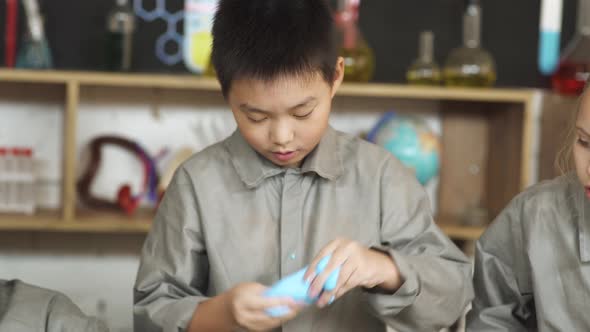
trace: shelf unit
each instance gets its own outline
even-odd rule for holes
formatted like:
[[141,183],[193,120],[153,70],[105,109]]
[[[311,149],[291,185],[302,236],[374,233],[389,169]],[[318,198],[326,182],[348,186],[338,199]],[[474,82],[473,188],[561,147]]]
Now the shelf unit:
[[[385,111],[393,105],[437,112],[441,115],[443,128],[441,169],[438,199],[439,215],[435,220],[450,238],[461,240],[476,240],[486,228],[460,225],[461,212],[475,200],[490,211],[490,220],[517,193],[531,183],[532,157],[532,110],[535,92],[527,89],[475,89],[435,87],[420,87],[386,84],[347,84],[342,85],[335,102],[335,110],[365,106],[370,109]],[[46,89],[63,97],[64,108],[62,208],[58,211],[41,211],[33,216],[0,215],[0,231],[78,232],[85,233],[129,233],[144,234],[149,231],[152,212],[147,211],[130,218],[111,212],[83,211],[77,209],[76,176],[77,172],[76,137],[78,106],[91,90],[101,92],[120,96],[122,87],[128,95],[150,95],[156,90],[200,97],[191,99],[197,103],[203,100],[221,105],[223,101],[218,83],[214,79],[183,75],[126,74],[90,72],[11,70],[0,68],[0,89],[12,87],[12,91],[19,91],[19,97],[27,96],[27,87]]]

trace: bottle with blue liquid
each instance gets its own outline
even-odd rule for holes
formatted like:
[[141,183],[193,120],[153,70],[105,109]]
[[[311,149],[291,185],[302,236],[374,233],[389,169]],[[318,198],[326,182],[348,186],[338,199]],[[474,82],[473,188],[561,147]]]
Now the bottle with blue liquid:
[[562,24],[563,0],[541,0],[541,7],[539,25],[540,32],[539,34],[538,65],[540,72],[546,75],[551,75],[556,71],[559,61],[561,28]]

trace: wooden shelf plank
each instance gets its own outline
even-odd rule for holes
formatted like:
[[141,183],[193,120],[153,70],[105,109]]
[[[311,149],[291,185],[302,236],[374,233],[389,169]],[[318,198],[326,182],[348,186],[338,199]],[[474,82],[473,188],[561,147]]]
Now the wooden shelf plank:
[[482,226],[481,227],[453,225],[449,224],[439,223],[438,225],[445,234],[450,238],[456,240],[461,240],[474,241],[480,238],[484,231],[485,231],[486,227]]
[[71,230],[74,231],[82,231],[100,233],[137,233],[144,234],[149,232],[154,214],[153,210],[138,210],[133,216],[129,216],[116,212],[109,212],[89,210],[78,210],[76,213],[75,224]]
[[37,231],[43,228],[59,224],[62,222],[61,213],[59,210],[51,211],[41,210],[43,211],[38,211],[33,215],[5,214],[7,213],[0,214],[0,230],[17,231]]
[[33,215],[12,214],[8,213],[0,213],[0,223],[6,224],[11,223],[17,224],[23,222],[33,222],[44,223],[59,222],[61,219],[61,210],[39,210]]
[[435,218],[436,222],[439,227],[446,235],[452,239],[457,240],[464,240],[473,241],[479,239],[480,237],[486,229],[486,226],[468,226],[457,223],[457,218],[447,215],[440,215]]
[[76,169],[77,156],[76,153],[76,142],[77,112],[79,101],[79,85],[74,81],[69,81],[66,86],[65,107],[63,135],[64,156],[63,173],[63,190],[62,192],[64,205],[63,210],[63,219],[68,222],[73,221],[76,202],[77,202],[76,181],[77,174]]
[[[131,74],[99,72],[13,70],[15,69],[0,69],[0,82],[19,82],[65,84],[72,82],[76,82],[83,86],[128,87],[162,88],[173,89],[186,89],[204,91],[221,91],[216,79],[188,74],[180,75],[136,73]],[[346,83],[341,86],[338,95],[350,97],[388,98],[435,100],[479,101],[496,102],[526,103],[533,99],[534,89],[469,88],[426,87],[394,84],[358,83]]]
[[[134,216],[130,217],[116,213],[108,213],[92,211],[78,212],[75,220],[71,222],[67,222],[60,218],[59,212],[47,212],[32,216],[4,215],[0,215],[0,231],[31,231],[62,232],[97,233],[129,233],[146,234],[150,230],[153,212],[147,211],[143,211]],[[476,227],[455,225],[447,221],[437,223],[446,235],[455,240],[477,240],[485,230],[485,227]]]
[[148,234],[150,227],[149,221],[138,222],[130,221],[121,222],[109,220],[101,221],[83,221],[65,222],[60,220],[48,221],[28,219],[23,220],[9,221],[4,221],[0,220],[0,231],[20,231],[43,232],[85,233],[108,233],[112,234],[127,233]]
[[102,233],[117,234],[128,233],[147,234],[150,228],[150,221],[140,222],[135,222],[131,221],[121,222],[108,220],[102,221],[83,221],[65,222],[60,220],[52,221],[45,221],[39,220],[28,219],[9,222],[0,220],[0,231],[20,231],[43,232],[83,233]]
[[149,212],[140,212],[139,216],[130,217],[120,214],[113,213],[83,212],[77,215],[75,219],[67,221],[63,219],[59,211],[43,211],[31,216],[19,215],[0,214],[0,231],[66,232],[89,233],[132,233],[145,234],[150,230],[151,218]]
[[389,84],[380,84],[372,83],[368,84],[348,83],[344,83],[339,90],[338,95],[353,97],[378,97],[408,99],[435,100],[474,101],[524,103],[531,99],[533,95],[533,91],[529,89],[511,89],[489,88],[458,88],[417,86]]
[[182,89],[194,89],[208,91],[220,91],[220,87],[216,79],[187,74],[183,75],[157,74],[138,73],[134,74],[99,72],[61,71],[49,70],[45,71],[29,70],[0,69],[0,81],[11,82],[36,83],[42,83],[65,84],[71,82],[76,82],[81,85],[123,87],[136,87],[159,88]]

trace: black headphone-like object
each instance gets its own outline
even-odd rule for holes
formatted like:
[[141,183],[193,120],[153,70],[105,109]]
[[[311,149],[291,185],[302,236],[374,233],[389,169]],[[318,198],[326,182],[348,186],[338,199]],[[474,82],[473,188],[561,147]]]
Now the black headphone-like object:
[[[128,215],[132,215],[138,207],[143,197],[147,197],[151,202],[157,202],[159,198],[157,189],[159,178],[155,162],[143,148],[138,144],[128,139],[115,136],[100,136],[93,139],[89,144],[90,150],[90,160],[85,171],[77,183],[77,189],[80,195],[81,201],[93,208],[102,209],[121,210]],[[131,153],[137,156],[144,166],[144,179],[142,192],[132,196],[130,185],[124,184],[119,188],[116,202],[105,200],[92,195],[90,189],[100,165],[102,156],[101,149],[105,145],[113,145],[118,146]]]

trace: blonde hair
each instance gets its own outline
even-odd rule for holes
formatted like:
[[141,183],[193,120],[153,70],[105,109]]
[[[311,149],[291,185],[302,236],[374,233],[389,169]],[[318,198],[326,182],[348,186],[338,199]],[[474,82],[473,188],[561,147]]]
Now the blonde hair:
[[581,109],[581,101],[584,95],[589,91],[590,83],[590,78],[587,79],[586,84],[582,93],[579,97],[576,104],[575,112],[573,112],[570,122],[568,132],[565,138],[565,141],[563,146],[558,152],[556,157],[555,166],[558,172],[563,175],[574,169],[573,160],[573,152],[574,140],[576,133],[576,125],[577,119]]

